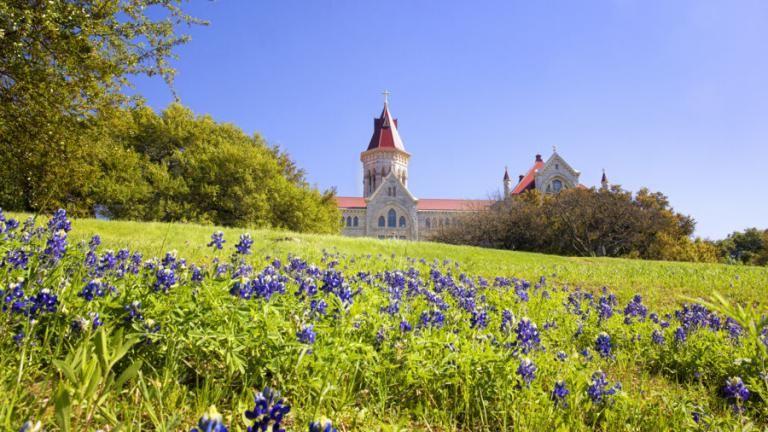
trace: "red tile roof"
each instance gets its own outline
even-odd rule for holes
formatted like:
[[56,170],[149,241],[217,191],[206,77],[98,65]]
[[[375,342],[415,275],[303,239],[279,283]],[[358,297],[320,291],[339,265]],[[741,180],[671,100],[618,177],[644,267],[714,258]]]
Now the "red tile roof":
[[338,208],[366,208],[366,203],[364,197],[347,197],[335,196]]
[[374,119],[374,131],[367,150],[379,148],[387,148],[405,151],[404,146],[397,129],[398,124],[397,119],[393,119],[390,113],[387,102],[385,104],[383,110],[379,118]]
[[[417,210],[424,211],[466,211],[483,210],[490,206],[494,201],[490,200],[449,199],[419,199],[417,206]],[[366,204],[365,199],[361,197],[345,197],[337,196],[336,200],[338,208],[365,208]]]
[[449,211],[474,211],[487,209],[493,202],[492,200],[481,200],[459,199],[419,199],[417,206],[417,210]]
[[532,167],[514,188],[511,193],[513,195],[519,194],[535,187],[534,181],[536,171],[540,169],[544,166],[544,162],[542,161],[540,156],[537,155],[537,159]]

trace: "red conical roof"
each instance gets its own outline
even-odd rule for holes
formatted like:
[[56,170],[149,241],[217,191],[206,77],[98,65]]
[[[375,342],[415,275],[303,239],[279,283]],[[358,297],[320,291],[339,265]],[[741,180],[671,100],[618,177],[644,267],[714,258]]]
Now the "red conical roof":
[[405,151],[403,143],[397,130],[397,119],[393,119],[389,110],[387,102],[385,102],[383,110],[379,118],[374,118],[374,131],[367,150],[379,148],[392,148]]

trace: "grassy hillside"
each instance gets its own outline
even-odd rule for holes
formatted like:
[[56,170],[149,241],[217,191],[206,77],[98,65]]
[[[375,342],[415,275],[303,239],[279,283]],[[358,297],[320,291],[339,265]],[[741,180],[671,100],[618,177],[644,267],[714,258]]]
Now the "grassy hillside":
[[[653,430],[730,430],[768,426],[768,324],[759,320],[766,310],[767,268],[589,258],[573,258],[432,244],[296,234],[269,230],[251,230],[252,246],[241,242],[243,230],[223,229],[224,249],[207,246],[217,226],[75,220],[66,234],[68,221],[60,216],[51,222],[43,217],[37,227],[0,228],[0,351],[0,430],[17,430],[26,419],[42,420],[46,430],[188,430],[214,404],[231,432],[276,423],[288,431],[307,431],[309,422],[327,416],[340,431]],[[726,304],[683,304],[685,296],[708,297],[714,290],[748,306],[744,312]],[[267,386],[281,391],[291,406],[286,414],[262,391]],[[88,244],[97,233],[102,244]]]
[[212,232],[222,230],[231,243],[242,233],[250,231],[254,240],[254,257],[297,255],[314,262],[321,258],[324,250],[336,252],[349,256],[369,254],[391,262],[393,267],[401,266],[407,257],[430,261],[447,259],[459,262],[467,272],[488,277],[503,275],[535,280],[542,276],[573,287],[596,288],[607,287],[626,299],[639,292],[652,304],[669,305],[682,302],[684,296],[709,296],[714,290],[735,301],[764,303],[768,301],[768,267],[738,266],[715,264],[685,263],[606,258],[564,257],[534,253],[494,250],[432,243],[302,234],[269,230],[248,230],[186,224],[129,222],[118,221],[110,222],[91,219],[80,219],[73,222],[73,238],[86,240],[96,233],[100,234],[106,248],[128,247],[156,257],[170,250],[178,250],[182,256],[192,260],[210,260],[212,256],[208,243]]

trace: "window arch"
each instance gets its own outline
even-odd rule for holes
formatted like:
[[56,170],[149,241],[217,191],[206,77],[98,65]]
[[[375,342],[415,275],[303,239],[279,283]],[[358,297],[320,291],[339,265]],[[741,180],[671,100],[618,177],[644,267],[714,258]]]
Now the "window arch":
[[353,219],[353,225],[354,227],[358,227],[359,224],[359,220],[357,216],[356,215]]
[[390,209],[387,214],[387,226],[390,227],[396,227],[397,219],[397,215],[395,210],[394,209]]
[[399,227],[402,228],[406,226],[406,220],[404,216],[400,216],[399,221]]
[[559,179],[555,179],[552,183],[552,189],[554,193],[560,192],[563,188],[563,182]]
[[381,227],[385,227],[385,220],[384,216],[380,216],[378,220],[378,226]]
[[346,221],[346,225],[347,227],[351,227],[352,225],[352,218],[349,216],[347,216]]

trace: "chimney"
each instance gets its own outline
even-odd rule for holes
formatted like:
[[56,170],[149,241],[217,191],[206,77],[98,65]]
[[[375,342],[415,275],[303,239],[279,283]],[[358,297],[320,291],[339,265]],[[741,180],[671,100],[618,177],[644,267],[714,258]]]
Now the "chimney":
[[520,174],[519,177],[518,183],[519,182],[521,182],[523,180],[524,176],[525,175]]
[[535,162],[543,162],[542,157],[540,154],[536,154],[535,158]]

